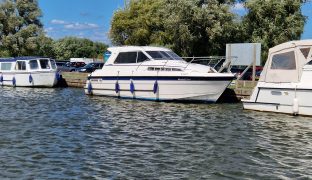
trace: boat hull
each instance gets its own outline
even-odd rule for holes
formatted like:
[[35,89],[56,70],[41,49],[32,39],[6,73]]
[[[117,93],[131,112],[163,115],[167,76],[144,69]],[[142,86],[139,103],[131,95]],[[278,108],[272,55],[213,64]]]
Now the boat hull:
[[[158,77],[159,78],[143,77],[135,77],[132,79],[127,79],[121,78],[117,79],[105,78],[89,78],[86,84],[85,89],[86,94],[98,95],[125,98],[138,99],[160,101],[195,101],[216,102],[226,88],[232,81],[233,77],[223,77],[214,79],[212,78],[202,78],[198,77],[194,78],[187,77],[189,78],[168,77],[164,78]],[[116,88],[116,84],[118,84],[118,88]]]
[[244,109],[251,110],[263,111],[272,112],[283,113],[287,114],[302,115],[312,116],[312,104],[311,100],[312,96],[312,88],[303,88],[293,87],[281,88],[257,87],[250,100],[242,100]]
[[6,72],[1,73],[2,79],[1,85],[6,86],[26,87],[52,87],[56,85],[57,83],[57,76],[58,76],[57,72],[53,71],[45,71],[41,72],[22,72],[24,73],[19,72],[15,73],[11,72],[10,73]]

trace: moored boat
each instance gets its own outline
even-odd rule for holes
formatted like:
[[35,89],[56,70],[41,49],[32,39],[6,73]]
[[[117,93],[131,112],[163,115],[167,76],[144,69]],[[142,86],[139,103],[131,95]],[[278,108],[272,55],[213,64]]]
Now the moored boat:
[[102,69],[95,71],[89,75],[85,88],[86,94],[110,96],[116,97],[127,98],[162,101],[174,101],[178,100],[187,101],[197,101],[216,102],[227,87],[235,77],[233,73],[218,73],[215,69],[209,66],[191,63],[186,62],[180,57],[169,49],[158,47],[125,46],[127,47],[113,47],[108,49],[110,55]]
[[35,87],[51,87],[55,86],[59,77],[56,67],[55,61],[49,58],[37,57],[18,57],[14,58],[0,58],[0,85],[7,86]]
[[254,89],[250,99],[242,99],[244,109],[263,111],[267,111],[291,114],[308,115],[312,115],[312,100],[311,102],[312,94],[312,40],[301,40],[299,41],[294,41],[288,42],[275,46],[269,50],[269,55],[257,85]]

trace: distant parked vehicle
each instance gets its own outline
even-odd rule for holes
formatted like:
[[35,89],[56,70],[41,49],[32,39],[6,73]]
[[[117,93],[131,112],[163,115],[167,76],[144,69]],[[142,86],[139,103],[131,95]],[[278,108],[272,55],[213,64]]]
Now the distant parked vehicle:
[[81,72],[85,72],[90,73],[96,70],[97,69],[101,69],[103,67],[104,63],[105,62],[92,62],[94,63],[90,63],[82,67],[76,69],[76,71]]
[[[240,80],[252,80],[252,68],[249,68],[241,78],[240,76]],[[243,73],[244,69],[245,68],[242,68],[232,67],[231,70],[232,73],[236,73],[239,76]],[[256,69],[255,80],[258,80],[262,71],[263,67],[261,66],[257,66]]]
[[86,65],[84,62],[69,62],[63,63],[65,62],[59,62],[59,64],[57,66],[58,71],[73,72],[77,70],[77,69]]
[[69,61],[56,61],[57,71],[63,71],[64,68],[66,68],[66,63]]
[[59,66],[63,66],[67,63],[66,62],[62,62],[56,61],[56,65]]

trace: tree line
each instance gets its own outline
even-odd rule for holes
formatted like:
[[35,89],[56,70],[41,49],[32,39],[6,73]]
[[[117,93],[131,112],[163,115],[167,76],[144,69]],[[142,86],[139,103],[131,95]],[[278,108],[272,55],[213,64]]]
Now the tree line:
[[[266,60],[267,51],[271,47],[287,41],[300,39],[306,19],[301,12],[301,7],[305,0],[189,0],[128,0],[125,7],[116,11],[113,16],[111,23],[110,33],[110,39],[114,45],[153,45],[169,47],[182,56],[193,56],[224,55],[225,47],[226,43],[247,43],[254,42],[262,44],[262,60]],[[38,6],[37,0],[0,0],[0,57],[17,56],[35,56],[33,55],[54,57],[58,59],[68,59],[71,57],[96,57],[101,56],[106,49],[107,45],[86,39],[82,39],[74,37],[68,37],[58,40],[54,40],[46,36],[40,18],[42,14]],[[232,9],[239,2],[246,8],[246,13],[240,15]]]
[[[224,55],[226,43],[262,43],[262,60],[266,60],[267,52],[269,48],[287,41],[300,39],[306,19],[306,17],[302,15],[301,6],[306,1],[300,0],[230,0],[129,0],[125,7],[115,12],[111,24],[110,37],[113,43],[119,45],[157,45],[169,47],[179,54],[185,56]],[[246,13],[240,15],[233,10],[234,6],[239,2],[246,9]]]
[[37,0],[4,0],[0,2],[0,57],[32,56],[42,56],[53,57],[57,59],[62,59],[66,60],[72,57],[90,57],[95,58],[102,57],[103,52],[107,49],[107,45],[99,42],[94,42],[88,39],[84,39],[75,37],[67,37],[57,40],[47,37],[43,29],[43,25],[40,20],[42,13],[38,6]]

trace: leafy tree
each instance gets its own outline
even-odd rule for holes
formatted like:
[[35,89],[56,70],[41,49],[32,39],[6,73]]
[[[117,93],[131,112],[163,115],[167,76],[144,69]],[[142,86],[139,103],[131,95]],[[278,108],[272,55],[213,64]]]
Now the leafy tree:
[[239,24],[234,21],[236,16],[230,12],[230,7],[236,1],[230,0],[162,0],[156,0],[152,1],[144,0],[131,0],[125,8],[117,11],[114,15],[111,26],[110,35],[113,43],[119,45],[148,45],[152,44],[170,47],[175,51],[185,56],[190,55],[195,55],[220,54],[224,52],[225,43],[221,41],[232,42],[239,41],[241,37]]
[[100,56],[101,57],[103,56],[103,52],[107,49],[107,45],[104,44],[99,42],[92,42],[91,40],[74,37],[65,37],[65,38],[55,41],[54,45],[53,46],[53,50],[57,59],[63,60],[67,60],[74,57],[79,58],[87,57],[88,58],[96,58]]
[[38,38],[38,43],[39,43],[38,45],[39,49],[37,53],[37,55],[47,57],[55,57],[54,46],[54,40],[51,38],[47,37],[43,34],[41,34]]
[[267,57],[268,49],[278,44],[292,40],[296,40],[300,39],[304,26],[306,18],[302,14],[301,9],[301,5],[305,1],[295,0],[276,0],[272,1],[262,0],[250,0],[245,3],[245,7],[249,10],[247,14],[243,19],[244,28],[249,36],[248,38],[250,42],[258,42],[262,44],[262,58],[263,64]]
[[114,15],[110,32],[110,36],[114,44],[119,45],[135,45],[133,44],[142,45],[147,45],[152,43],[158,39],[156,38],[161,38],[163,34],[164,30],[163,24],[162,20],[164,19],[163,15],[161,12],[162,7],[164,7],[164,1],[160,0],[148,1],[150,0],[141,0],[139,1],[131,1],[126,5],[125,9],[119,9]]
[[43,26],[39,18],[42,16],[41,11],[38,7],[38,3],[37,0],[14,0],[16,4],[16,7],[20,16],[23,17],[24,23],[25,26],[32,24],[38,25],[36,26],[41,27]]
[[41,15],[40,9],[38,8],[38,4],[37,0],[5,0],[0,3],[0,45],[1,43],[0,52],[6,52],[6,54],[11,56],[30,55],[37,55],[38,50],[40,47],[40,39],[43,35],[42,25],[39,19]]
[[225,42],[229,43],[232,42],[239,42],[241,38],[240,35],[240,25],[234,21],[236,16],[230,12],[232,1],[222,1],[222,2],[215,0],[198,1],[190,0],[166,0],[166,11],[170,12],[168,17],[164,21],[167,34],[170,34],[170,46],[176,51],[183,55],[190,55],[194,56],[207,55],[220,55],[225,53]]
[[[219,55],[224,55],[225,47],[226,43],[245,42],[261,42],[263,49],[262,57],[266,58],[266,54],[269,48],[286,41],[299,39],[302,32],[305,21],[305,17],[301,14],[301,4],[306,2],[306,0],[277,0],[273,1],[265,0],[183,0],[129,0],[126,7],[115,12],[111,24],[110,36],[113,44],[120,45],[155,45],[166,46],[173,49],[176,52],[184,56]],[[237,2],[242,2],[247,9],[247,14],[242,17],[232,12],[231,7]]]

